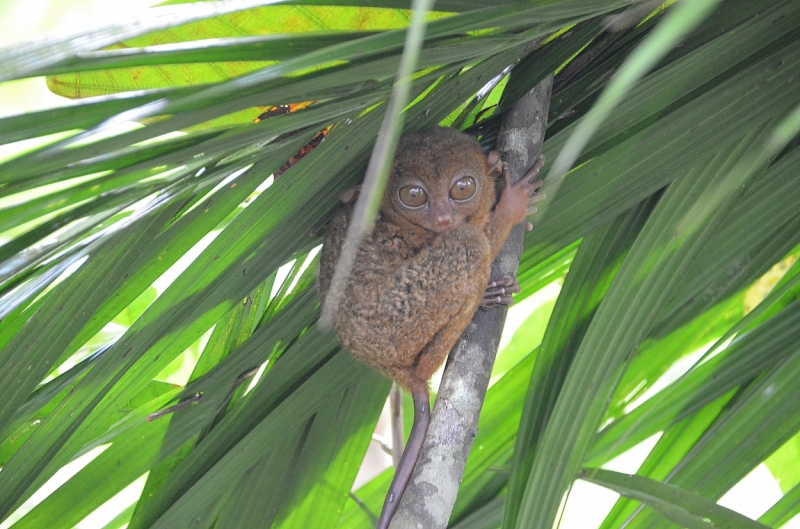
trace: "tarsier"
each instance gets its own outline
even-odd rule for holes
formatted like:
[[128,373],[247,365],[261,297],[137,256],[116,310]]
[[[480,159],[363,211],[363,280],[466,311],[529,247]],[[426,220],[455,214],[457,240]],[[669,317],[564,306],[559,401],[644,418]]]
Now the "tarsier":
[[[516,278],[507,277],[489,284],[490,267],[512,228],[536,209],[531,205],[545,196],[535,194],[543,182],[536,178],[545,158],[539,157],[531,170],[518,182],[511,183],[508,168],[496,150],[486,155],[476,139],[453,129],[437,127],[422,133],[404,135],[400,141],[374,231],[361,242],[349,280],[333,319],[334,330],[341,344],[360,360],[388,377],[410,392],[414,403],[414,421],[406,446],[389,489],[377,527],[387,528],[413,471],[430,422],[428,381],[445,359],[480,306],[512,303],[510,294],[520,291]],[[352,214],[355,191],[341,195],[344,203],[330,220],[321,256],[318,279],[321,298],[326,296]],[[498,178],[502,175],[504,183],[498,197]]]

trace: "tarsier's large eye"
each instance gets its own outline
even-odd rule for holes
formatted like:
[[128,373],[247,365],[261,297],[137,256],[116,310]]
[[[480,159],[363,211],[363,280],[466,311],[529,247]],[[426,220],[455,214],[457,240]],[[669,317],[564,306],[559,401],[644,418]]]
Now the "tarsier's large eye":
[[450,196],[453,200],[460,201],[464,201],[470,199],[475,194],[477,186],[475,179],[467,176],[461,178],[455,182],[450,191]]
[[414,185],[401,187],[398,194],[401,201],[406,206],[414,208],[424,205],[428,200],[426,191],[422,187]]

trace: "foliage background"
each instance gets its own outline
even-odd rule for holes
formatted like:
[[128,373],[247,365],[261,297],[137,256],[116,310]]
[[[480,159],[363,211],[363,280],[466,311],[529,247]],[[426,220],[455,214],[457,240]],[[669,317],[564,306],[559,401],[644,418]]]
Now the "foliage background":
[[[1,119],[0,140],[5,144],[44,136],[49,144],[1,164],[0,262],[0,513],[17,527],[72,527],[137,479],[146,479],[142,499],[105,524],[106,528],[198,526],[368,527],[391,476],[387,471],[348,496],[389,384],[339,351],[332,336],[317,333],[313,252],[336,193],[360,180],[401,52],[403,32],[362,33],[404,27],[408,14],[395,11],[289,5],[252,9],[209,18],[204,5],[165,6],[166,15],[131,20],[3,51],[0,78],[6,80],[46,74],[55,93],[96,97],[76,106]],[[777,528],[800,510],[798,451],[797,250],[797,142],[778,126],[796,113],[800,7],[793,2],[724,1],[631,91],[588,143],[572,172],[548,180],[550,203],[527,240],[520,272],[523,299],[564,280],[558,302],[533,312],[500,355],[451,525],[457,527],[547,527],[557,515],[563,492],[577,475],[625,494],[601,527],[750,527],[745,520],[692,505],[690,493],[715,501],[764,460],[786,494],[760,520]],[[409,131],[439,123],[479,127],[491,145],[498,113],[549,71],[558,70],[545,153],[552,161],[622,63],[672,8],[622,32],[603,31],[606,16],[629,6],[627,2],[442,3],[437,8],[461,14],[432,16],[406,124]],[[646,438],[655,444],[638,473],[655,481],[627,483],[621,476],[593,470]],[[68,462],[90,460],[72,478],[25,514],[16,510]],[[335,124],[325,141],[278,179],[269,176],[324,126]],[[318,101],[294,113],[253,122],[269,105]],[[665,388],[661,375],[681,360],[688,371]],[[150,422],[147,416],[181,400],[193,404]],[[751,286],[777,263],[782,263],[765,289]],[[173,266],[184,268],[171,285],[157,281]],[[184,46],[136,50],[178,41]],[[663,480],[679,488],[652,487]]]

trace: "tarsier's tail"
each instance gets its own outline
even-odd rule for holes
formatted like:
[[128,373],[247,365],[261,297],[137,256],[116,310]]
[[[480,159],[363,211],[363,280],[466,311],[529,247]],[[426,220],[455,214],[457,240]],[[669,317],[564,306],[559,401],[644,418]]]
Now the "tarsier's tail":
[[375,529],[388,529],[389,524],[399,505],[400,501],[412,474],[418,458],[431,420],[430,409],[430,400],[427,390],[411,391],[414,404],[414,418],[407,444],[396,469],[395,474],[391,483]]

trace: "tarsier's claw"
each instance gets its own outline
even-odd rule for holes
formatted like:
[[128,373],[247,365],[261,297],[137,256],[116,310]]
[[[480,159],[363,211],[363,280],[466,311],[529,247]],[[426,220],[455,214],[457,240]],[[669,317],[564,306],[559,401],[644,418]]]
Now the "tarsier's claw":
[[533,224],[530,222],[526,222],[526,231],[530,231],[529,232],[533,230]]

